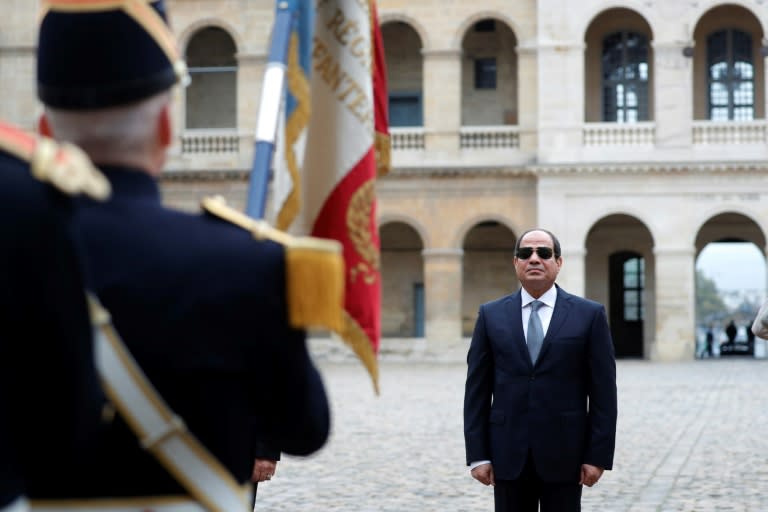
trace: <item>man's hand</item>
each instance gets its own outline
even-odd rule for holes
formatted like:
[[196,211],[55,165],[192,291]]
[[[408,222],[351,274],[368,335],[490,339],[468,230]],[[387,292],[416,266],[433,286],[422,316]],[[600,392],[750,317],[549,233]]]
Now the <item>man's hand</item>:
[[252,482],[261,482],[269,480],[274,476],[276,469],[277,461],[273,460],[256,458],[255,460],[252,477]]
[[471,476],[486,486],[488,485],[495,486],[495,480],[493,471],[491,463],[487,463],[478,466],[472,469],[471,472]]
[[599,467],[587,464],[583,464],[581,467],[581,473],[580,484],[585,486],[591,487],[598,482],[602,475],[605,469]]

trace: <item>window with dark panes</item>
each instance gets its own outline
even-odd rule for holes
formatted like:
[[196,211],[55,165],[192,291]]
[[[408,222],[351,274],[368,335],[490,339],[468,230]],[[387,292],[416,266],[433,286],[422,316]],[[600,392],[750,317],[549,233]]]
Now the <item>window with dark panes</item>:
[[649,68],[648,61],[649,47],[647,37],[643,34],[627,31],[621,31],[610,34],[603,39],[602,54],[602,119],[606,122],[629,123],[648,120],[648,96]]
[[186,59],[192,83],[186,89],[186,129],[235,128],[237,124],[236,107],[237,74],[236,49],[234,42],[226,31],[215,27],[209,27],[201,30],[193,36],[187,48]]
[[635,257],[625,261],[623,274],[624,276],[623,290],[624,296],[624,320],[629,321],[634,321],[643,320],[644,316],[644,309],[642,300],[642,296],[644,279],[644,259]]
[[750,34],[736,29],[727,29],[711,33],[707,39],[708,100],[709,119],[715,121],[746,121],[754,119],[754,70],[752,44],[752,38]]
[[420,93],[400,93],[394,92],[389,94],[389,110],[388,110],[390,126],[395,127],[410,127],[423,125],[422,109],[422,97]]
[[475,70],[474,77],[475,89],[496,89],[497,79],[497,65],[496,58],[477,58],[475,61]]

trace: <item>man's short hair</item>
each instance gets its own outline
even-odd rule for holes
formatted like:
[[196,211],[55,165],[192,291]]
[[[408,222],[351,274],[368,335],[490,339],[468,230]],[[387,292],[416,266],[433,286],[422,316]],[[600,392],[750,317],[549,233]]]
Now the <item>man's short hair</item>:
[[539,228],[531,228],[522,233],[516,240],[514,250],[515,256],[520,248],[521,240],[529,233],[536,231],[540,231],[546,233],[551,239],[553,244],[554,256],[555,258],[559,258],[561,255],[561,248],[560,243],[556,236],[551,232],[545,229]]

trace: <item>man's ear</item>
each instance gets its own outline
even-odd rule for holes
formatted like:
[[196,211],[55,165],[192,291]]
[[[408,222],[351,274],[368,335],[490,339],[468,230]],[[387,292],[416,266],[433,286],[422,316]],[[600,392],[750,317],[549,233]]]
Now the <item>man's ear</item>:
[[158,129],[159,141],[164,148],[170,147],[172,142],[173,134],[170,110],[170,105],[166,104],[162,109],[158,121]]
[[38,132],[44,136],[53,138],[53,132],[51,128],[50,123],[45,113],[40,115],[38,122]]

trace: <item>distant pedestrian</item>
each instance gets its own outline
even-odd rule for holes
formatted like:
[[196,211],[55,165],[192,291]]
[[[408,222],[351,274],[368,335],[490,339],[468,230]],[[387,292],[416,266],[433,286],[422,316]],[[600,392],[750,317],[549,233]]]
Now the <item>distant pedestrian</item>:
[[712,329],[712,325],[710,324],[707,329],[705,337],[705,342],[704,355],[707,357],[713,357],[713,349],[714,335]]

